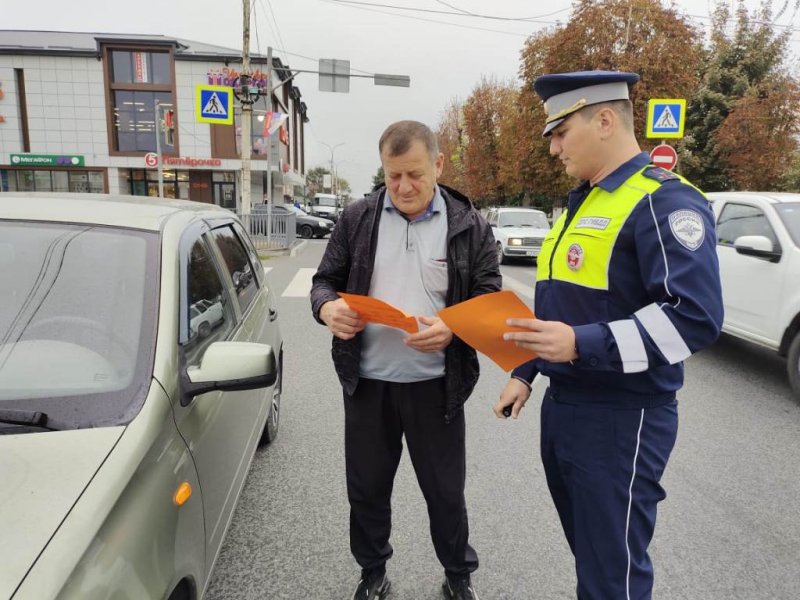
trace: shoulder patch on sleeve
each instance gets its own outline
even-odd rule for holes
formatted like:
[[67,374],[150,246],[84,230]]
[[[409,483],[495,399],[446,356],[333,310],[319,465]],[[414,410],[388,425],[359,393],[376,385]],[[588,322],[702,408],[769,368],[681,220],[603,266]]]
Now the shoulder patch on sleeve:
[[651,179],[661,182],[680,179],[677,175],[661,167],[653,166],[646,169],[642,173],[642,175]]

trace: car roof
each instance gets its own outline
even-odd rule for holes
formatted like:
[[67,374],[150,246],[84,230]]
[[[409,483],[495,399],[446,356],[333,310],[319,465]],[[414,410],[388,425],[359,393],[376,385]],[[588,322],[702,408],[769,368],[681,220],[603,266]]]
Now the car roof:
[[725,200],[744,200],[758,198],[765,200],[773,204],[800,202],[800,193],[776,192],[736,191],[738,192],[709,192],[705,195],[712,201],[716,199]]
[[93,224],[160,231],[171,216],[181,213],[190,212],[200,217],[212,218],[232,215],[231,211],[215,205],[184,200],[172,200],[138,196],[83,193],[3,192],[0,196],[0,219]]

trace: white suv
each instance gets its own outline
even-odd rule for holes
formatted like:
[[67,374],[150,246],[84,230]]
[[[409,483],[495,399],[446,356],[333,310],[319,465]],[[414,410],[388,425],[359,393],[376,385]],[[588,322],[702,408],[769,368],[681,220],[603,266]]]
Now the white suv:
[[486,217],[496,240],[498,261],[504,265],[509,257],[536,259],[540,253],[543,239],[550,230],[550,225],[544,212],[536,209],[516,207],[497,207],[488,209]]
[[717,221],[717,244],[725,314],[723,328],[726,333],[767,347],[786,357],[789,381],[794,392],[800,397],[800,194],[785,194],[766,192],[725,192],[707,194],[712,201]]

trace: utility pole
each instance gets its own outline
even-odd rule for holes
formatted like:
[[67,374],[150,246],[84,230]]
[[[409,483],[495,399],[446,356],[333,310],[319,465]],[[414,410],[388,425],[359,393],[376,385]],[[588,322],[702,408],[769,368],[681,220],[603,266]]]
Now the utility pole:
[[161,125],[161,117],[160,102],[156,98],[154,103],[155,121],[156,147],[156,152],[158,159],[158,194],[159,198],[164,198],[163,172],[163,160],[160,140],[162,128]]
[[250,67],[250,0],[243,0],[243,49],[242,56],[243,62],[241,78],[241,84],[243,100],[241,102],[242,106],[241,133],[242,188],[241,199],[241,213],[248,216],[251,212],[251,164],[252,106],[249,95]]
[[[268,213],[267,240],[268,246],[271,242],[272,217],[273,201],[272,162],[273,149],[272,146],[272,134],[270,134],[268,129],[266,138],[267,152],[267,193]],[[266,105],[267,113],[271,113],[273,108],[272,103],[272,47],[268,45],[267,54],[267,73],[266,96]],[[267,119],[267,114],[264,118]]]

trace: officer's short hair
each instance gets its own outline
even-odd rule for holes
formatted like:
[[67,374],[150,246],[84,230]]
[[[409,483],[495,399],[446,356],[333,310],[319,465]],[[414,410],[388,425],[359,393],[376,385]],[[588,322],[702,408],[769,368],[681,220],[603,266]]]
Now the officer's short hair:
[[611,108],[620,118],[620,120],[626,130],[633,131],[634,127],[633,106],[631,100],[617,100],[597,104],[586,107],[580,112],[584,119],[589,120],[603,108]]
[[421,141],[425,146],[433,162],[439,154],[438,142],[436,136],[428,126],[420,122],[411,120],[404,120],[389,125],[383,133],[379,141],[379,152],[382,156],[386,147],[386,154],[391,157],[402,155],[408,151],[414,141]]

